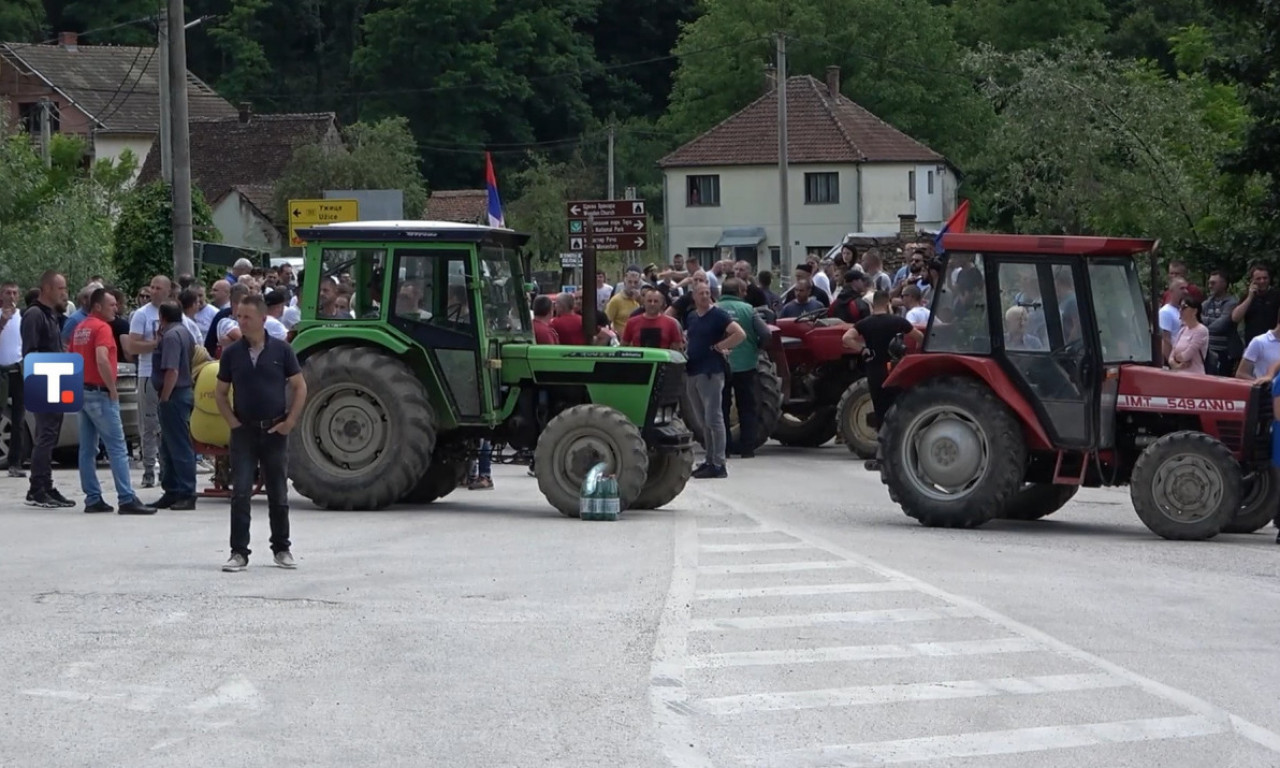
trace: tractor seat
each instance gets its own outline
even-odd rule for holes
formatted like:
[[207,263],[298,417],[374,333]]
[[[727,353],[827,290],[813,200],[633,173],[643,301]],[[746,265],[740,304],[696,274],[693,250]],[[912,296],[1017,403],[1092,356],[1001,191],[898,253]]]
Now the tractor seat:
[[844,321],[838,318],[831,317],[819,318],[815,323],[816,326],[821,327],[828,327],[847,324]]

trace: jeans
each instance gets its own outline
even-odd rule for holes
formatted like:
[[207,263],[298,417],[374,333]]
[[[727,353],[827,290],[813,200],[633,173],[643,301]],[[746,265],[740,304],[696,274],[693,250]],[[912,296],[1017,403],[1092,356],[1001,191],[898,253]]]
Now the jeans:
[[190,421],[194,403],[193,389],[188,387],[174,389],[168,402],[158,403],[158,419],[160,426],[160,477],[164,494],[175,499],[187,499],[196,496],[196,471],[195,456],[190,437]]
[[[26,449],[23,426],[25,417],[24,384],[22,377],[22,368],[19,364],[7,370],[0,370],[0,376],[4,377],[7,383],[8,394],[12,399],[10,414],[11,432],[8,457],[10,468],[20,469],[26,457]],[[4,407],[4,398],[0,398],[0,408]]]
[[35,413],[35,433],[33,437],[34,444],[31,457],[30,491],[34,492],[47,492],[53,489],[52,468],[52,452],[56,448],[63,422],[63,413]]
[[477,460],[473,467],[473,478],[486,477],[491,477],[492,444],[488,439],[480,441],[478,456]]
[[705,430],[704,443],[707,464],[717,467],[725,466],[726,439],[725,422],[722,407],[722,399],[725,376],[722,372],[714,374],[696,374],[688,377],[688,384],[691,388],[694,396],[694,405],[701,404]]
[[160,441],[161,426],[159,419],[159,393],[148,378],[140,376],[138,380],[141,393],[140,412],[140,449],[144,478],[154,478]]
[[[734,373],[725,379],[722,395],[722,413],[724,419],[727,451],[733,453],[751,453],[755,450],[757,434],[757,371],[753,369]],[[729,434],[730,409],[736,398],[740,429],[736,445]]]
[[137,499],[131,485],[128,450],[124,435],[118,401],[112,401],[107,392],[85,389],[83,407],[79,415],[79,473],[86,506],[103,501],[102,490],[96,473],[96,457],[99,439],[106,445],[118,502],[124,504]]
[[271,434],[259,426],[243,425],[231,432],[230,450],[232,491],[230,548],[233,554],[250,555],[251,501],[260,465],[268,498],[271,536],[271,548],[273,552],[289,551],[291,547],[289,521],[287,465],[288,439],[285,435]]

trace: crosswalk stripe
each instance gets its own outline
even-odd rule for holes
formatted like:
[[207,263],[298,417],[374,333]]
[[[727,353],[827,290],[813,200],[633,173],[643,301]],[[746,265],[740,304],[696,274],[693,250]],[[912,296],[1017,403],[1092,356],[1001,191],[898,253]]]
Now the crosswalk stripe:
[[751,544],[700,544],[700,550],[705,553],[742,553],[797,550],[815,550],[811,545],[796,541],[794,542],[771,542]]
[[787,765],[796,768],[836,767],[849,768],[925,762],[936,760],[1043,752],[1052,750],[1214,735],[1227,730],[1227,724],[1210,717],[1192,715],[1099,723],[1041,727],[949,735],[847,745],[834,745],[762,755],[747,755],[740,758],[746,765],[761,766]]
[[849,561],[806,561],[790,563],[744,564],[728,565],[699,565],[696,571],[702,575],[722,575],[772,573],[786,573],[816,570],[828,570],[856,568],[862,567]]
[[848,662],[901,658],[952,657],[991,654],[1032,652],[1045,650],[1044,646],[1025,638],[1012,637],[987,640],[855,646],[737,652],[691,656],[687,661],[687,667],[707,669],[750,666]]
[[733,589],[713,589],[701,590],[695,593],[696,599],[705,601],[745,599],[767,597],[829,595],[838,594],[873,593],[911,591],[915,587],[900,581],[878,581],[835,584],[805,585],[788,585],[768,587]]
[[861,611],[799,614],[747,617],[729,617],[692,620],[689,624],[689,632],[707,632],[727,630],[776,629],[814,626],[832,624],[868,624],[908,622],[970,617],[975,614],[970,608],[948,607],[934,608],[865,610]]

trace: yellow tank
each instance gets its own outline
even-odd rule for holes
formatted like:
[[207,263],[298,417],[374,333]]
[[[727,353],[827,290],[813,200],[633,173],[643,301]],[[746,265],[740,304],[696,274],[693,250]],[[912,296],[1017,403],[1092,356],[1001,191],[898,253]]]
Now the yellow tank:
[[[229,446],[230,436],[229,426],[219,413],[215,398],[215,393],[219,363],[215,360],[203,364],[193,372],[195,384],[194,388],[195,404],[191,419],[191,435],[194,440],[206,444],[221,447]],[[234,392],[228,394],[233,403]]]

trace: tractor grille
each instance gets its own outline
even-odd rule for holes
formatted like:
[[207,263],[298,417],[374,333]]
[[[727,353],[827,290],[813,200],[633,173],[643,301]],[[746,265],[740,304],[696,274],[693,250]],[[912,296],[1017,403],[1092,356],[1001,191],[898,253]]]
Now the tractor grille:
[[659,406],[678,405],[683,397],[685,386],[685,365],[676,363],[665,363],[659,364],[655,377],[653,393],[653,404]]
[[1244,436],[1245,426],[1243,422],[1237,420],[1231,421],[1225,420],[1216,421],[1216,428],[1220,441],[1233,452],[1240,451],[1244,445]]
[[1271,455],[1271,430],[1274,419],[1273,402],[1270,385],[1265,383],[1254,386],[1251,391],[1250,400],[1246,413],[1245,427],[1248,443],[1242,441],[1246,459],[1267,460]]

